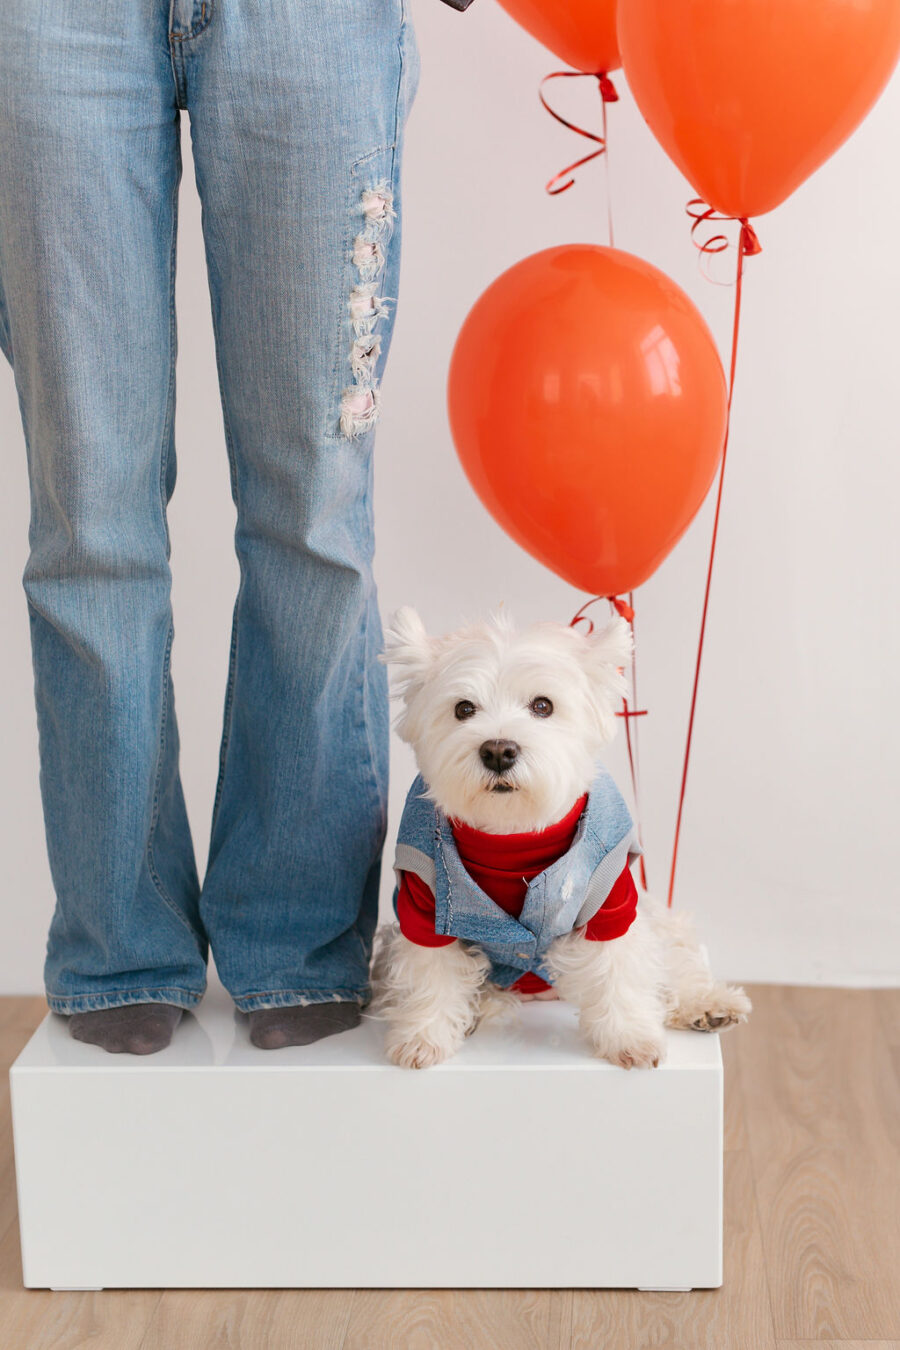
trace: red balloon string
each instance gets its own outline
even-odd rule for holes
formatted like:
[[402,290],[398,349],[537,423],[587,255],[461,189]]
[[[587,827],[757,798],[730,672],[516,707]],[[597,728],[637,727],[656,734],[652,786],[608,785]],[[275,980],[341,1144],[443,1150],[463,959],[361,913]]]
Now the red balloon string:
[[[632,785],[639,842],[643,848],[641,821],[640,778],[638,731],[639,723],[635,722],[633,732],[631,728],[631,717],[645,715],[646,711],[629,710],[627,698],[623,698],[623,712],[627,749]],[[636,637],[634,619],[633,592],[629,592],[628,603],[631,613],[632,637],[631,677],[632,695],[636,710],[638,701],[636,661]],[[641,883],[646,892],[648,888],[647,874],[644,852],[639,855],[639,868]]]
[[[637,723],[633,735],[630,727],[631,719],[647,715],[647,711],[629,707],[627,696],[622,698],[622,710],[615,715],[624,719],[626,742],[635,811],[635,819],[638,841],[642,846],[642,836],[637,748]],[[577,627],[579,623],[587,623],[587,636],[594,632],[594,623],[585,613],[586,608],[604,598],[615,611],[633,625],[634,618],[633,593],[629,592],[628,602],[617,596],[593,597],[580,607],[570,622],[570,627]],[[632,693],[636,704],[637,700],[636,683],[636,653],[633,645],[631,662],[632,668]],[[638,859],[642,886],[647,890],[647,876],[643,852]]]
[[[562,169],[547,182],[545,189],[551,195],[557,195],[571,188],[576,180],[569,176],[567,181],[560,183],[560,179],[572,174],[583,165],[608,152],[606,107],[607,103],[618,101],[619,96],[612,81],[606,72],[586,72],[569,70],[553,72],[544,77],[539,88],[539,98],[542,105],[553,118],[569,130],[593,142],[598,148]],[[544,94],[543,87],[551,80],[561,78],[586,78],[596,79],[602,102],[602,134],[600,135],[579,126],[568,120],[551,107]],[[607,161],[607,194],[609,237],[610,246],[613,242],[613,235],[608,166]]]
[[[609,145],[607,129],[607,102],[611,101],[604,95],[602,99],[602,132],[606,151],[604,158],[607,214],[608,247],[614,247],[614,237],[611,182],[609,160]],[[602,77],[611,86],[611,81],[606,77]],[[618,94],[613,90],[616,101],[618,98]],[[600,86],[602,94],[603,88],[602,81]]]
[[738,240],[732,336],[728,389],[726,427],[719,473],[713,524],[696,659],[670,870],[667,904],[672,907],[684,804],[709,603],[714,563],[718,536],[736,370],[740,325],[744,259],[761,252],[761,246],[754,230],[746,218],[729,217],[716,212],[700,199],[693,199],[686,208],[694,223],[691,227],[691,236],[702,255],[722,252],[730,244],[727,236],[720,234],[712,236],[702,243],[697,242],[696,231],[702,224],[714,221],[739,220],[741,228]]

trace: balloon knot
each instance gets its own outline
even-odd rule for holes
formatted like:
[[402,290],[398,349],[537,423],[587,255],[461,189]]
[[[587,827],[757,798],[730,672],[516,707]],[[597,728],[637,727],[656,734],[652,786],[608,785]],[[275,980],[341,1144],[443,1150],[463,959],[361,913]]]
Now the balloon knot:
[[762,248],[757,235],[753,227],[746,218],[741,218],[741,227],[740,244],[741,252],[746,256],[752,256],[762,252]]
[[634,608],[626,601],[622,597],[608,596],[607,600],[620,616],[630,623],[634,618]]
[[599,91],[604,102],[609,103],[619,101],[619,95],[612,80],[606,72],[598,72],[596,76],[598,83]]

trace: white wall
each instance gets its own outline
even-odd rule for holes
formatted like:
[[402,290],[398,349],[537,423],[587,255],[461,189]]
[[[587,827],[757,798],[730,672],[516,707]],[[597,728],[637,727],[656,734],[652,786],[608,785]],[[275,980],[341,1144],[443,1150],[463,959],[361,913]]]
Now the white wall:
[[[850,143],[784,206],[756,223],[765,252],[749,261],[733,439],[684,831],[678,902],[693,909],[723,975],[758,980],[874,984],[900,981],[897,839],[900,718],[894,696],[899,657],[897,504],[900,492],[899,177],[900,76]],[[413,601],[436,630],[503,601],[519,619],[569,618],[583,598],[518,550],[484,512],[464,481],[448,435],[444,406],[445,367],[458,326],[481,289],[516,259],[555,242],[605,239],[602,174],[583,170],[577,188],[551,200],[542,183],[587,148],[540,110],[535,87],[556,62],[489,0],[460,16],[434,0],[416,0],[423,75],[408,137],[403,291],[377,447],[378,574],[383,610]],[[179,258],[179,482],[171,512],[177,634],[174,661],[186,791],[202,867],[213,792],[236,566],[231,553],[232,513],[217,391],[204,267],[186,127]],[[13,376],[4,362],[0,374],[4,490],[0,498],[0,631],[3,635],[0,933],[0,992],[38,991],[52,898],[42,834],[26,611],[19,581],[26,554],[27,483]],[[673,556],[638,596],[639,671],[646,833],[651,883],[662,888],[667,869],[710,522],[708,505]],[[661,266],[693,296],[727,350],[732,292],[701,277],[683,209],[690,190],[647,132],[620,78],[621,102],[610,110],[616,242]],[[589,80],[555,85],[554,96],[595,126],[600,107]],[[395,745],[392,830],[413,769],[405,749]]]

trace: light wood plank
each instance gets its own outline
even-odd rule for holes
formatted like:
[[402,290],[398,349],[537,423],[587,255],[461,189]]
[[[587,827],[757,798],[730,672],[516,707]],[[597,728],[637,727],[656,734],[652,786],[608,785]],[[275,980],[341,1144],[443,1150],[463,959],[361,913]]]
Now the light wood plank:
[[343,1290],[275,1291],[261,1290],[233,1291],[178,1290],[165,1292],[161,1297],[139,1350],[277,1350],[341,1350],[345,1338],[353,1292]]
[[569,1350],[572,1342],[572,1333],[575,1290],[554,1290],[550,1295],[550,1312],[547,1341],[548,1350]]
[[900,1169],[900,1092],[874,991],[770,987],[754,991],[755,1011],[741,1044],[745,1113],[777,1332],[781,1340],[897,1339],[900,1335],[900,1205],[897,1200]]
[[740,1045],[743,1029],[738,1027],[721,1036],[721,1046],[725,1075],[724,1106],[724,1147],[726,1151],[747,1148],[747,1139],[744,1112],[743,1082],[740,1065]]
[[481,1350],[543,1350],[550,1345],[550,1334],[558,1334],[558,1310],[552,1305],[562,1297],[550,1291],[489,1290],[387,1291],[358,1291],[354,1297],[344,1350],[436,1350]]
[[851,1341],[819,1340],[785,1341],[778,1341],[778,1350],[900,1350],[900,1340],[855,1340]]
[[725,1160],[725,1229],[724,1282],[721,1289],[673,1293],[626,1291],[575,1291],[573,1298],[573,1320],[568,1344],[572,1350],[594,1350],[606,1344],[618,1350],[686,1350],[775,1350],[774,1327],[769,1302],[749,1156],[745,1151],[728,1151]]
[[29,1036],[48,1012],[46,1001],[42,995],[26,995],[24,996],[0,996],[0,1034],[17,1029],[25,1030]]
[[4,1085],[0,1098],[0,1232],[5,1233],[17,1218],[17,1202],[11,1121],[9,1109],[8,1088]]
[[900,988],[878,990],[875,995],[875,999],[884,1033],[890,1045],[895,1048],[900,1047]]

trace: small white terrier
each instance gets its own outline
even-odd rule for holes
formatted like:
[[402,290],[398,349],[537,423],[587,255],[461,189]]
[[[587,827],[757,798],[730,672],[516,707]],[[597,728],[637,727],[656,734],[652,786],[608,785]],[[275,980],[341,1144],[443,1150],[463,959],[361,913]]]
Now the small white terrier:
[[[616,732],[616,710],[625,688],[623,669],[631,653],[631,633],[624,620],[616,617],[600,635],[586,636],[572,627],[546,621],[518,631],[501,615],[441,637],[429,636],[415,610],[403,606],[386,627],[384,660],[395,670],[395,691],[403,698],[397,733],[413,747],[423,783],[417,807],[429,812],[429,837],[440,838],[430,821],[458,822],[488,834],[507,835],[541,831],[561,820],[598,780],[600,752]],[[751,1007],[744,990],[715,981],[687,919],[642,894],[631,926],[613,941],[586,941],[584,925],[591,916],[599,866],[575,921],[546,944],[539,963],[552,982],[553,994],[576,1005],[581,1029],[594,1054],[624,1068],[657,1066],[665,1054],[664,1026],[714,1031],[745,1020]],[[378,933],[372,1011],[387,1021],[386,1053],[394,1063],[408,1068],[425,1068],[452,1056],[481,1020],[514,1000],[493,978],[497,963],[476,940],[442,938],[446,945],[417,945],[393,926]],[[437,892],[432,863],[417,849],[405,854],[398,845],[397,868],[418,856],[420,873]],[[452,907],[443,934],[462,931]],[[619,842],[619,863],[626,863],[629,835]],[[629,828],[628,813],[608,779]]]

